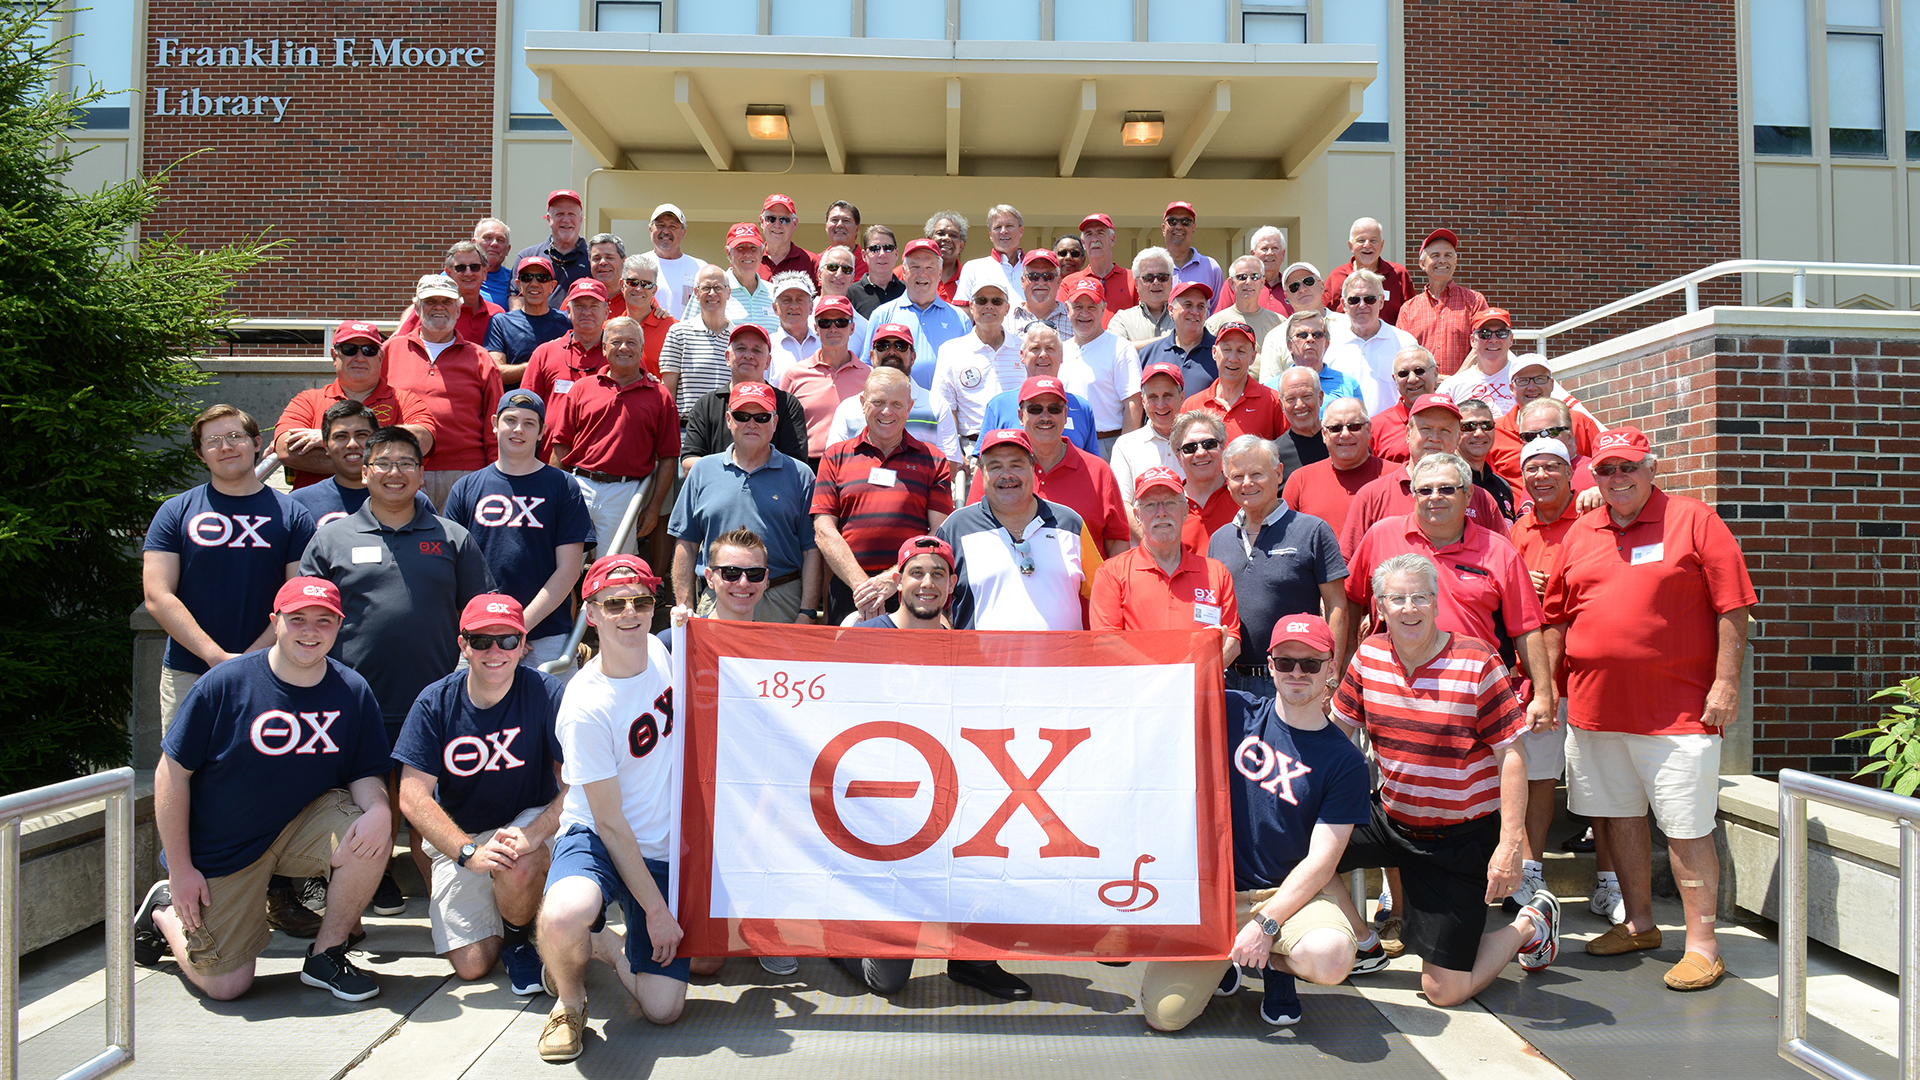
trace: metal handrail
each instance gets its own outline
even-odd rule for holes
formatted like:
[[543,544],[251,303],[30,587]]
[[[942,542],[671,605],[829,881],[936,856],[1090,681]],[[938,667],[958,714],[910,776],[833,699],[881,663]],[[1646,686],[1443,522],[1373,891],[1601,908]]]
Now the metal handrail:
[[1898,1041],[1899,1076],[1904,1080],[1920,1080],[1920,909],[1920,799],[1789,769],[1778,773],[1780,865],[1779,974],[1779,1054],[1811,1074],[1849,1080],[1870,1080],[1868,1076],[1806,1042],[1807,896],[1807,837],[1806,804],[1811,799],[1898,823],[1900,835],[1900,872],[1898,925],[1900,998]]
[[[321,353],[323,357],[330,355],[333,332],[339,324],[339,319],[307,318],[286,318],[251,317],[232,320],[222,328],[228,330],[256,330],[315,331],[322,334]],[[398,329],[399,321],[389,319],[364,319],[384,333],[390,335]]]
[[[612,541],[599,549],[608,553],[621,551],[637,526],[638,516],[654,485],[659,480],[662,469],[658,467],[641,481],[626,509]],[[572,666],[579,645],[584,636],[587,624],[587,610],[583,602],[560,657],[539,665],[541,671],[558,676]]]
[[1889,277],[1920,278],[1920,265],[1849,263],[1748,259],[1719,262],[1537,330],[1514,329],[1514,338],[1535,341],[1535,350],[1545,359],[1548,339],[1684,290],[1689,314],[1699,311],[1698,284],[1727,275],[1750,273],[1792,274],[1793,278],[1791,307],[1798,309],[1806,308],[1806,277],[1810,274],[1826,277]]
[[279,465],[280,460],[277,454],[269,448],[265,452],[262,458],[255,468],[254,473],[257,480],[265,482],[268,478]]
[[106,1050],[62,1075],[61,1080],[91,1080],[108,1075],[134,1062],[134,975],[132,931],[134,769],[123,768],[0,797],[0,919],[5,919],[0,931],[0,1080],[17,1080],[19,1057],[20,902],[19,879],[20,835],[23,819],[105,799]]

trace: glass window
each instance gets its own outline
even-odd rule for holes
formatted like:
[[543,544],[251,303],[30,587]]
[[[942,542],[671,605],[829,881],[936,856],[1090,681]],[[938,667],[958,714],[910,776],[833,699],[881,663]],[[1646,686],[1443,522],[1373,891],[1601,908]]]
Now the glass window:
[[538,97],[538,77],[526,66],[525,38],[528,31],[579,31],[580,9],[578,5],[522,2],[514,4],[511,34],[512,49],[510,75],[509,128],[513,130],[561,130],[560,123],[552,118]]
[[1159,42],[1225,43],[1227,39],[1226,3],[1214,0],[1148,0],[1147,41]]
[[129,127],[133,93],[119,93],[132,87],[135,10],[132,0],[90,0],[88,7],[75,7],[73,17],[72,64],[69,87],[78,94],[93,85],[117,92],[86,108],[85,127],[104,129],[125,129]]
[[1920,160],[1920,0],[1902,0],[1901,14],[1905,109],[1907,152],[1910,160]]
[[1386,142],[1390,137],[1391,84],[1394,77],[1390,59],[1388,0],[1339,0],[1324,5],[1322,40],[1327,43],[1369,44],[1376,46],[1378,67],[1375,79],[1365,90],[1362,113],[1339,138],[1351,142]]
[[757,34],[759,30],[759,0],[696,0],[689,2],[682,1],[676,8],[676,32],[694,34]]
[[1134,25],[1135,7],[1133,0],[1054,0],[1054,41],[1132,41],[1135,37]]
[[1826,9],[1828,26],[1882,27],[1880,0],[1827,0]]
[[866,8],[865,36],[872,38],[941,39],[947,38],[946,21],[947,6],[945,0],[884,0],[884,2],[869,2]]
[[1281,43],[1302,44],[1307,41],[1307,16],[1303,13],[1291,13],[1242,10],[1242,41],[1251,44]]
[[960,39],[972,40],[1039,41],[1041,36],[1040,0],[961,0]]
[[772,0],[770,28],[772,35],[852,37],[852,0]]
[[661,31],[661,2],[635,2],[631,0],[597,0],[595,17],[597,30],[613,32],[657,33]]
[[1811,128],[1811,99],[1808,44],[1808,20],[1805,0],[1751,0],[1750,9],[1752,17],[1750,70],[1754,107],[1754,149],[1761,154],[1811,155],[1812,151]]
[[1853,156],[1884,156],[1886,152],[1881,35],[1875,34],[1829,33],[1827,37],[1829,133],[1831,154]]

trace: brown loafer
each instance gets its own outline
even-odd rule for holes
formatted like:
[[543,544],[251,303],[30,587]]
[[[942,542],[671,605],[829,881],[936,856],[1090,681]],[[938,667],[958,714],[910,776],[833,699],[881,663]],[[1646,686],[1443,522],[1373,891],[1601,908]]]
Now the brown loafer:
[[1665,983],[1671,989],[1678,991],[1690,991],[1703,990],[1713,986],[1727,973],[1723,961],[1717,957],[1710,961],[1699,954],[1690,951],[1665,975]]
[[301,886],[297,884],[289,888],[269,889],[266,897],[267,921],[270,926],[296,938],[310,939],[315,937],[321,925],[322,917],[301,903]]
[[1657,926],[1643,933],[1632,933],[1625,923],[1614,925],[1603,934],[1589,941],[1586,946],[1588,954],[1604,956],[1617,955],[1635,951],[1656,949],[1663,944],[1662,932]]

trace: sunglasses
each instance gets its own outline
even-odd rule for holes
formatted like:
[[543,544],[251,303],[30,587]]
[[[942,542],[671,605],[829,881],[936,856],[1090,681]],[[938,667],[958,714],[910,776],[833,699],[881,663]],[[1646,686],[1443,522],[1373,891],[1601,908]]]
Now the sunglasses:
[[456,263],[451,266],[451,269],[456,272],[467,273],[484,271],[486,267],[484,263]]
[[1312,275],[1308,275],[1294,282],[1287,284],[1286,288],[1289,293],[1300,291],[1301,289],[1312,288],[1318,284],[1318,279]]
[[1402,369],[1395,372],[1395,377],[1404,379],[1410,377],[1419,378],[1424,377],[1430,369],[1425,366],[1419,366]]
[[1138,280],[1142,282],[1151,284],[1169,282],[1173,275],[1170,273],[1145,273],[1138,276]]
[[1571,427],[1566,425],[1558,425],[1536,431],[1522,431],[1518,433],[1524,442],[1530,442],[1543,437],[1559,438],[1571,431]]
[[1625,475],[1632,475],[1642,470],[1642,464],[1635,462],[1631,463],[1623,462],[1617,465],[1597,465],[1592,467],[1593,474],[1597,477],[1609,477],[1616,474]]
[[867,244],[866,250],[873,253],[882,253],[891,252],[896,250],[897,245],[893,244]]
[[1013,547],[1020,558],[1018,569],[1022,576],[1032,576],[1036,570],[1036,565],[1033,557],[1031,540],[1025,539],[1013,540]]
[[591,601],[599,606],[604,613],[610,616],[619,616],[630,611],[638,613],[654,607],[655,597],[650,594],[632,597],[617,597]]
[[1264,275],[1260,272],[1233,274],[1231,279],[1237,282],[1254,282],[1262,279]]
[[1176,217],[1164,218],[1166,225],[1176,227],[1192,227],[1196,220],[1192,218]]
[[733,420],[739,423],[759,423],[764,424],[772,421],[773,415],[767,412],[750,412],[743,410],[735,410],[730,413]]
[[1412,489],[1412,493],[1419,497],[1431,497],[1437,494],[1444,497],[1451,497],[1462,489],[1457,485],[1428,485]]
[[1348,297],[1344,300],[1347,305],[1353,305],[1370,306],[1380,303],[1382,297],[1375,295],[1368,295],[1364,296],[1356,296]]
[[380,346],[372,344],[360,344],[348,343],[346,344],[336,344],[335,349],[343,357],[362,356],[370,358],[378,356],[380,352]]
[[1271,656],[1270,662],[1275,672],[1285,674],[1302,671],[1308,674],[1317,674],[1328,661],[1315,658],[1298,658]]
[[909,344],[898,339],[890,338],[872,343],[872,350],[876,352],[886,352],[909,353],[913,351],[913,347]]
[[519,633],[500,634],[465,633],[461,635],[468,645],[476,651],[487,651],[496,645],[504,651],[511,651],[517,649],[523,639],[523,635]]
[[815,321],[816,328],[846,328],[852,325],[852,320],[844,317],[820,319]]
[[633,277],[624,278],[624,283],[629,287],[649,289],[653,289],[657,287],[657,282],[652,280],[641,279]]
[[1473,421],[1463,421],[1461,425],[1463,432],[1492,432],[1495,428],[1495,422],[1488,420],[1477,420]]
[[1356,433],[1365,432],[1370,426],[1369,422],[1352,422],[1345,424],[1328,423],[1324,425],[1324,430],[1337,434],[1346,433]]
[[763,214],[762,221],[767,224],[791,225],[797,223],[797,217],[789,215],[781,215]]
[[1056,404],[1048,405],[1035,402],[1027,404],[1024,409],[1028,415],[1060,415],[1065,413],[1067,407],[1063,404]]
[[535,273],[523,273],[518,275],[517,280],[522,283],[547,283],[555,280],[553,276],[545,274]]
[[1196,453],[1218,449],[1222,444],[1222,440],[1215,438],[1204,438],[1182,444],[1179,448],[1180,452],[1187,455],[1192,455]]
[[743,575],[749,583],[759,583],[766,579],[768,572],[768,567],[742,567],[741,566],[713,566],[709,568],[720,575],[723,580],[730,582],[738,581]]
[[1008,301],[1005,297],[982,296],[976,295],[971,300],[972,306],[987,307],[996,307],[1008,305]]
[[1498,329],[1481,329],[1476,331],[1476,336],[1481,340],[1504,339],[1511,337],[1511,330],[1504,328]]
[[1304,341],[1326,339],[1328,335],[1325,331],[1300,331],[1293,334],[1293,339]]
[[1025,279],[1031,281],[1049,281],[1056,280],[1059,276],[1057,272],[1030,272],[1025,273]]
[[822,269],[829,273],[850,273],[854,271],[855,267],[848,264],[832,263],[822,263]]

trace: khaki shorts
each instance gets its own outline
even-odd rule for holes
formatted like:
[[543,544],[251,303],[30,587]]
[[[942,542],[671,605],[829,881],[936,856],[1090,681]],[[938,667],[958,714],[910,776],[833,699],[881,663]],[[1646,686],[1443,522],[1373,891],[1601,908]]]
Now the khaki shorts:
[[[491,875],[458,867],[455,856],[440,851],[422,837],[422,848],[431,860],[431,923],[436,953],[444,955],[452,950],[503,935],[502,921],[494,898],[494,887]],[[526,809],[512,820],[511,826],[523,829],[542,813],[545,806]],[[487,830],[473,835],[472,840],[476,847],[484,845],[498,830]]]
[[1565,745],[1569,728],[1566,701],[1563,696],[1559,705],[1559,722],[1556,730],[1545,732],[1524,731],[1518,740],[1524,748],[1527,762],[1527,778],[1530,782],[1561,778],[1564,770],[1566,757]]
[[434,505],[436,512],[444,512],[448,498],[455,483],[468,473],[464,470],[434,470],[423,473],[422,491]]
[[[799,612],[803,586],[799,578],[780,585],[767,588],[755,607],[752,621],[788,624],[795,622]],[[717,606],[717,596],[702,578],[696,582],[697,601],[695,605],[695,615],[704,618],[710,617]]]
[[1704,734],[1645,735],[1575,729],[1570,730],[1567,746],[1569,802],[1572,812],[1591,817],[1616,818],[1644,817],[1650,806],[1663,833],[1671,839],[1695,839],[1711,835],[1715,828],[1721,736]]
[[[1217,960],[1187,961],[1152,961],[1146,965],[1141,993],[1142,1008],[1158,1029],[1171,1031],[1183,1029],[1203,1012],[1232,962],[1224,958]],[[1325,896],[1316,897],[1285,922],[1271,949],[1276,956],[1288,956],[1308,934],[1322,929],[1336,931],[1344,937],[1350,950],[1356,944],[1350,925],[1338,906]],[[1273,888],[1237,892],[1233,929],[1236,934],[1250,919],[1253,908],[1270,900],[1280,890]]]
[[194,673],[163,667],[158,684],[161,728],[164,736],[184,697],[201,676]]
[[188,965],[202,977],[218,976],[249,965],[267,947],[272,933],[266,918],[266,891],[270,875],[279,874],[298,879],[330,874],[332,856],[349,828],[363,813],[344,789],[331,789],[317,798],[283,829],[269,849],[256,862],[236,872],[207,881],[210,900],[203,912],[202,926],[188,936]]

